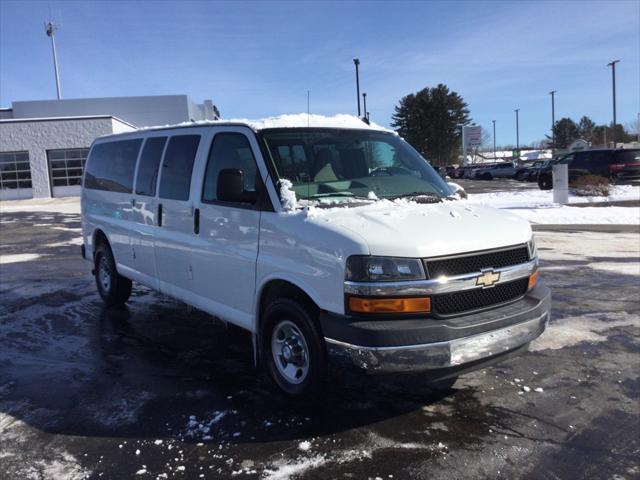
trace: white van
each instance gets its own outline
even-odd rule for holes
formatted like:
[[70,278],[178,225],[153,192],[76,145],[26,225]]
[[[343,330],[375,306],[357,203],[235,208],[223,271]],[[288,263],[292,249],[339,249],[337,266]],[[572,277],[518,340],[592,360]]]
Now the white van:
[[91,145],[82,189],[83,257],[92,263],[99,293],[108,306],[126,303],[134,280],[252,332],[256,359],[284,392],[291,395],[310,395],[322,388],[330,359],[374,373],[422,372],[424,380],[440,386],[451,385],[459,374],[484,366],[521,351],[544,331],[549,318],[550,291],[537,280],[538,261],[530,224],[514,215],[457,200],[453,191],[413,148],[395,134],[348,117],[280,116],[260,122],[217,122],[150,129],[99,138]]

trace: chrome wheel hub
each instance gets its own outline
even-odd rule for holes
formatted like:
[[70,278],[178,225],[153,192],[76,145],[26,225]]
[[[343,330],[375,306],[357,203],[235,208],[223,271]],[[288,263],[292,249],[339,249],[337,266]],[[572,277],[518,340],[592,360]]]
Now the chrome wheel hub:
[[98,271],[98,278],[102,287],[107,293],[110,289],[111,283],[111,274],[107,260],[103,255],[100,261]]
[[305,339],[297,326],[293,322],[286,320],[282,320],[274,327],[271,340],[271,348],[273,360],[278,371],[287,381],[293,384],[299,384],[305,380],[309,372],[309,358],[308,347]]

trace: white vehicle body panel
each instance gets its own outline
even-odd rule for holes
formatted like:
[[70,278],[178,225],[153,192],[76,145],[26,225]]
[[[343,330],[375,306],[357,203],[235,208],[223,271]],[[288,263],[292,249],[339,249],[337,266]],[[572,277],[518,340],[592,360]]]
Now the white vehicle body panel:
[[[267,284],[274,280],[284,280],[299,287],[323,310],[340,314],[344,313],[344,285],[346,259],[352,255],[386,255],[400,257],[432,257],[523,244],[531,238],[531,227],[524,219],[486,207],[467,206],[462,202],[447,202],[435,204],[381,201],[362,206],[351,206],[291,211],[283,211],[279,197],[271,180],[254,132],[249,126],[214,124],[181,129],[153,130],[128,133],[105,139],[143,138],[166,135],[202,135],[194,163],[189,201],[159,199],[160,172],[155,197],[82,189],[83,237],[88,259],[92,259],[94,235],[97,230],[104,232],[112,246],[118,270],[121,274],[197,307],[222,319],[256,332],[258,327],[258,311],[260,296]],[[245,134],[249,140],[262,178],[275,212],[200,202],[201,190],[212,139],[220,132],[236,132]],[[194,209],[200,209],[200,232],[194,233]],[[163,208],[163,224],[158,227],[157,208],[160,202]]]

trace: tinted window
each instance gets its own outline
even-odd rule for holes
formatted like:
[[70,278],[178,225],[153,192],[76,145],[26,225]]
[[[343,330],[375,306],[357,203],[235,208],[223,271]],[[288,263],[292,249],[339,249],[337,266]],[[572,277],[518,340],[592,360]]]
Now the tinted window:
[[162,198],[178,200],[189,200],[190,187],[193,165],[200,139],[200,135],[182,135],[180,136],[174,136],[170,138],[166,151],[163,164],[159,194]]
[[589,169],[592,173],[601,174],[608,174],[608,166],[612,159],[611,157],[611,153],[607,151],[591,151],[589,161]]
[[94,146],[89,157],[84,186],[85,188],[127,193],[131,193],[133,188],[133,178],[138,154],[143,139],[133,139],[101,143]]
[[615,152],[614,161],[615,163],[619,163],[623,164],[628,163],[636,163],[640,162],[640,150],[624,150]]
[[243,134],[235,133],[220,133],[215,136],[209,157],[204,181],[202,201],[217,201],[217,185],[218,175],[221,170],[228,169],[239,169],[243,171],[244,175],[244,191],[256,191],[256,186],[257,168],[254,156],[247,138]]
[[147,139],[144,145],[138,169],[136,185],[136,193],[143,195],[154,196],[155,194],[159,165],[166,141],[167,137],[155,137]]
[[575,169],[579,168],[582,169],[587,168],[588,164],[588,156],[587,152],[580,152],[575,154],[573,161],[571,161],[570,168],[575,168]]

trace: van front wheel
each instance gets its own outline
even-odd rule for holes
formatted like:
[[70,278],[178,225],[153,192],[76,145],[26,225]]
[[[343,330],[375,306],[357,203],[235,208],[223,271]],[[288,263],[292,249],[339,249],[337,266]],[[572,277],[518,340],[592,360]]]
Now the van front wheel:
[[276,300],[269,304],[264,313],[263,350],[263,360],[270,377],[283,392],[294,397],[309,397],[323,389],[327,371],[327,363],[323,340],[308,311],[297,302],[290,299],[282,298]]
[[107,306],[123,305],[130,298],[132,287],[132,281],[118,274],[113,256],[109,245],[103,243],[96,249],[95,260],[95,278],[98,291],[102,299]]

